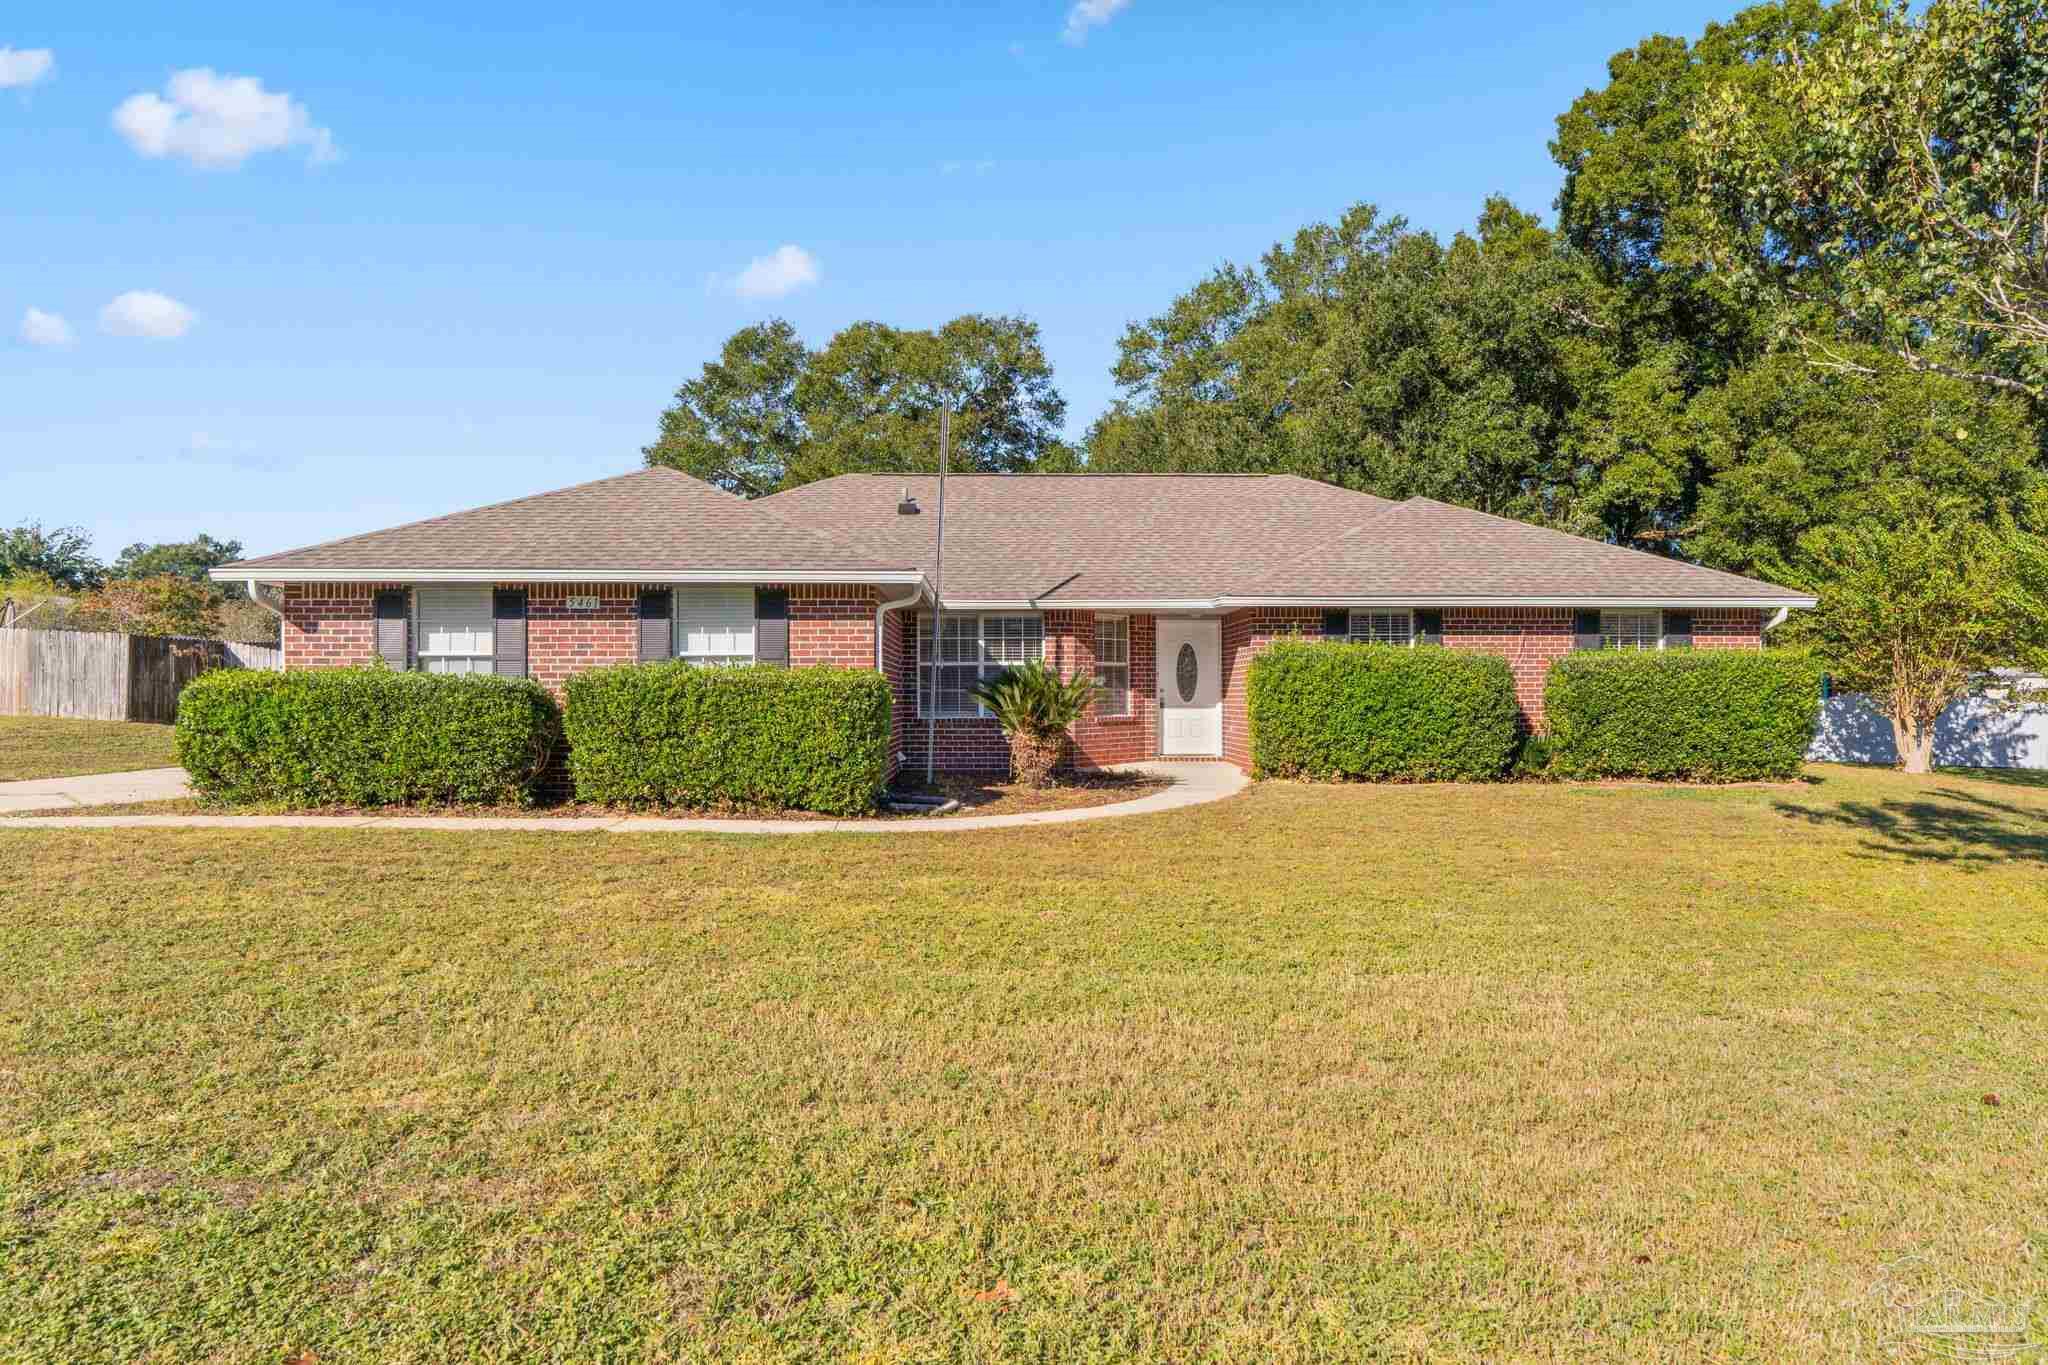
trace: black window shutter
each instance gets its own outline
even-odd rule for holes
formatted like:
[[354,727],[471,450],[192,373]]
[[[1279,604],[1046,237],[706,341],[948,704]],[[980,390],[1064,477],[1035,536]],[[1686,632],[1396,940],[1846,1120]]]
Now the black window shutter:
[[1323,634],[1325,638],[1344,639],[1349,637],[1349,614],[1348,610],[1336,609],[1323,611]]
[[1443,641],[1443,613],[1439,610],[1416,610],[1413,614],[1415,636],[1418,643],[1429,645],[1441,645]]
[[1693,617],[1690,612],[1666,611],[1661,618],[1664,648],[1690,648],[1693,643]]
[[1603,648],[1604,643],[1599,610],[1582,610],[1575,613],[1575,648],[1582,650],[1597,650]]
[[789,619],[789,600],[787,589],[758,588],[755,595],[756,639],[755,657],[758,663],[787,668],[790,662]]
[[394,669],[404,670],[408,668],[410,662],[408,593],[405,589],[377,592],[374,602],[374,644],[377,656]]
[[672,620],[673,592],[665,589],[641,591],[638,602],[639,635],[638,640],[638,661],[643,662],[663,661],[673,657],[674,643]]
[[523,589],[496,589],[493,593],[494,651],[494,670],[498,675],[523,677],[528,675],[527,592]]

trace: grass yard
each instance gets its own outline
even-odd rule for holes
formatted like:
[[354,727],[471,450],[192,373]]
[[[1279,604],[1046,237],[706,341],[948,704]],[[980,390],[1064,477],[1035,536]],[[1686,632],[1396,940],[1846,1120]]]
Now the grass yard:
[[2048,1292],[2048,789],[2026,783],[1829,768],[1792,788],[1262,786],[1236,800],[1157,816],[984,834],[763,839],[356,831],[0,832],[0,1219],[0,1358],[110,1361],[696,1360],[1890,1359],[1888,1293],[1952,1284],[2012,1299]]
[[172,726],[145,723],[64,719],[31,716],[0,716],[0,782],[166,767],[175,764]]

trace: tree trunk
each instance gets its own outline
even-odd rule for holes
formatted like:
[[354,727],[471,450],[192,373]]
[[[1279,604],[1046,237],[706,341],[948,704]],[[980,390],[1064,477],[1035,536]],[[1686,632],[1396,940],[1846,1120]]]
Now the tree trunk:
[[1067,736],[1063,731],[1047,735],[1033,735],[1020,730],[1012,734],[1009,739],[1014,780],[1025,787],[1040,788],[1050,785],[1053,773],[1063,758]]
[[1932,752],[1935,728],[1933,723],[1908,717],[1892,719],[1895,743],[1902,771],[1911,774],[1926,774],[1932,772]]

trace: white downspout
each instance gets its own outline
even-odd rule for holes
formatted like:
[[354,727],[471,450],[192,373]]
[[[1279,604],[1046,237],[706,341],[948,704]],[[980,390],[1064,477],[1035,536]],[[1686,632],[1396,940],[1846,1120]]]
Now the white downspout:
[[285,619],[281,608],[273,606],[260,596],[258,582],[252,578],[246,581],[246,590],[250,599],[278,618],[278,671],[284,671]]
[[[884,645],[887,614],[905,607],[914,606],[922,600],[925,592],[921,586],[902,598],[880,602],[876,614],[874,656],[875,668],[886,676]],[[916,662],[912,659],[912,676],[913,698],[916,694],[917,679]],[[894,760],[900,763],[903,757],[900,745]]]
[[1788,618],[1791,607],[1782,605],[1765,624],[1762,633],[1767,633],[1782,624]]

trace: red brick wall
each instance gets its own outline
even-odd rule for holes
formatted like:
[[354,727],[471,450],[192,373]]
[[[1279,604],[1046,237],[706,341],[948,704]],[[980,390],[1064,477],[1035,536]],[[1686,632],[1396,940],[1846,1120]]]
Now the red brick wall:
[[337,667],[367,663],[375,657],[373,606],[376,593],[406,585],[365,583],[285,585],[282,606],[281,643],[285,668]]
[[[1128,614],[1131,691],[1130,713],[1124,716],[1100,715],[1092,705],[1072,728],[1076,766],[1099,767],[1151,759],[1158,753],[1156,678],[1156,618],[1149,614]],[[1046,613],[1046,662],[1065,678],[1094,676],[1097,613],[1085,611],[1058,611]]]
[[1715,609],[1693,612],[1693,647],[1700,649],[1726,648],[1757,649],[1762,647],[1765,614],[1762,610],[1740,609]]
[[[1008,741],[992,718],[940,718],[934,727],[917,715],[915,677],[917,612],[905,609],[891,625],[884,653],[895,688],[898,749],[904,756],[903,769],[921,773],[926,760],[927,728],[936,733],[936,767],[946,771],[1003,773],[1009,769]],[[1157,755],[1156,646],[1155,618],[1148,614],[1130,614],[1129,623],[1132,698],[1129,716],[1099,716],[1091,708],[1074,727],[1074,763],[1083,768],[1147,760]],[[1095,612],[1051,611],[1044,613],[1046,662],[1064,677],[1094,676]]]
[[[1445,646],[1505,655],[1515,675],[1521,729],[1538,734],[1545,728],[1543,692],[1550,665],[1573,650],[1575,612],[1568,608],[1450,608],[1444,612]],[[1713,609],[1692,611],[1695,648],[1761,648],[1764,613],[1751,609]]]
[[[529,618],[528,661],[531,675],[557,694],[570,675],[600,665],[634,661],[638,656],[638,584],[543,584],[494,584],[527,589]],[[282,602],[284,663],[287,668],[341,666],[366,663],[374,657],[373,601],[377,592],[405,584],[344,584],[340,585],[287,585]],[[874,667],[874,611],[880,594],[867,585],[790,585],[790,644],[792,665],[826,664],[864,668]],[[600,598],[596,610],[570,610],[567,600],[573,596]]]
[[1289,608],[1246,608],[1224,616],[1222,631],[1222,664],[1223,686],[1222,707],[1223,757],[1247,771],[1251,766],[1251,751],[1246,702],[1246,689],[1251,661],[1276,639],[1291,635],[1321,636],[1323,612],[1317,608]]
[[1520,726],[1525,732],[1540,732],[1544,726],[1543,689],[1550,664],[1573,650],[1575,612],[1568,608],[1533,607],[1529,608],[1449,608],[1444,611],[1444,643],[1447,648],[1493,653],[1506,657],[1514,674]]
[[875,613],[882,596],[875,589],[862,585],[792,585],[787,588],[790,600],[790,653],[792,666],[823,665],[863,668],[875,668]]
[[[638,658],[638,595],[641,587],[636,584],[550,584],[528,585],[528,666],[530,675],[559,696],[567,680],[572,674],[603,665],[633,662]],[[600,602],[596,610],[570,610],[566,600],[572,596],[597,597]]]

